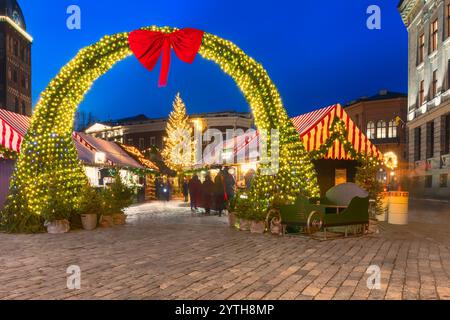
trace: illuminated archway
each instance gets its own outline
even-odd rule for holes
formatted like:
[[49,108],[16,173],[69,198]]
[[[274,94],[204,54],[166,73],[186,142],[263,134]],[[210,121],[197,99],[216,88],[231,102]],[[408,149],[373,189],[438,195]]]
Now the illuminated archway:
[[[128,41],[129,33],[121,33],[111,36],[106,36],[96,43],[80,50],[73,60],[68,63],[50,83],[37,103],[30,128],[22,145],[22,149],[11,184],[11,190],[8,205],[2,216],[2,224],[13,230],[24,229],[20,227],[42,221],[41,215],[43,207],[50,199],[50,186],[57,186],[57,193],[63,196],[70,205],[75,206],[78,192],[86,178],[78,159],[77,153],[72,140],[73,123],[76,110],[94,81],[111,69],[116,63],[132,55]],[[280,133],[280,168],[276,177],[258,176],[251,193],[261,206],[267,206],[277,193],[286,199],[293,200],[297,193],[301,192],[309,196],[317,196],[319,192],[314,168],[285,110],[277,89],[262,66],[232,43],[214,35],[205,32],[199,55],[218,64],[222,70],[233,78],[251,107],[257,128],[267,130],[278,129]],[[178,29],[167,27],[162,28],[153,26],[142,29],[170,33]]]

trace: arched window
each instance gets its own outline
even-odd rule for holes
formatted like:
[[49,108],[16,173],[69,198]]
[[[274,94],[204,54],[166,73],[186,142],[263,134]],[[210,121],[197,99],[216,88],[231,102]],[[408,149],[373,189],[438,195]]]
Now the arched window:
[[375,137],[375,123],[371,121],[369,123],[368,121],[367,128],[367,137],[370,139],[374,139]]
[[382,139],[386,138],[387,134],[387,125],[385,121],[381,120],[377,122],[377,137],[378,139]]
[[395,120],[391,120],[389,123],[388,130],[388,137],[391,138],[397,138],[398,133],[397,124]]

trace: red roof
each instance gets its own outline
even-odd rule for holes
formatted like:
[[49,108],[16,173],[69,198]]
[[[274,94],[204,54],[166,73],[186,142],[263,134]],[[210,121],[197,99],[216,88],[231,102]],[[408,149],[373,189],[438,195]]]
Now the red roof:
[[[383,156],[377,148],[356,125],[340,105],[336,104],[325,108],[320,109],[295,117],[291,119],[307,151],[310,152],[317,150],[326,143],[331,134],[330,131],[332,123],[337,118],[344,123],[347,133],[346,139],[351,143],[355,151],[361,154],[372,156],[382,160]],[[249,146],[259,142],[259,135],[255,133],[243,139],[243,136],[225,141],[223,144],[223,150],[233,150],[233,158],[235,163],[239,163],[238,156],[247,151]],[[326,159],[343,160],[351,160],[352,158],[350,154],[344,150],[343,144],[338,140],[333,142],[332,146],[324,157]],[[211,160],[218,161],[218,155],[221,153],[216,150],[215,154],[212,152],[206,155],[207,164],[212,164]]]
[[[384,157],[378,149],[357,126],[352,120],[341,105],[337,104],[292,118],[292,121],[303,142],[306,149],[309,152],[319,149],[327,141],[331,134],[330,127],[337,117],[345,126],[347,133],[346,140],[351,143],[354,149],[357,153],[382,159]],[[343,159],[348,160],[352,159],[350,154],[344,150],[344,147],[340,140],[335,140],[325,157],[327,159],[334,159],[339,160]]]
[[[107,161],[110,165],[115,165],[125,167],[144,168],[140,164],[131,157],[116,144],[112,142],[107,141],[96,138],[83,133],[79,133],[75,132],[73,136],[75,144],[80,160],[88,164],[95,164],[95,156],[96,152],[101,152],[105,153]],[[6,110],[0,109],[0,144],[7,149],[17,152],[20,152],[21,144],[31,122],[31,117],[20,115]]]
[[29,117],[17,114],[6,110],[0,109],[0,145],[12,151],[19,152],[22,141],[28,129],[30,120]]

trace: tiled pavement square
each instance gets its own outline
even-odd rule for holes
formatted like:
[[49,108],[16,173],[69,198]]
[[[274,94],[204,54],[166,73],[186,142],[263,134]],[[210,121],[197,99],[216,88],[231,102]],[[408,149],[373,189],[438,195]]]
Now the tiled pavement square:
[[[192,216],[185,206],[174,203],[151,203],[129,208],[127,226],[108,229],[98,229],[92,232],[76,231],[63,235],[18,235],[0,234],[0,299],[291,299],[295,300],[328,299],[450,299],[450,204],[440,210],[430,211],[429,205],[424,209],[412,209],[410,226],[380,225],[380,233],[361,237],[319,241],[303,237],[256,235],[231,229],[227,225],[227,218]],[[77,264],[81,269],[81,290],[67,290],[67,267]],[[368,290],[366,269],[373,264],[381,267],[381,289]]]

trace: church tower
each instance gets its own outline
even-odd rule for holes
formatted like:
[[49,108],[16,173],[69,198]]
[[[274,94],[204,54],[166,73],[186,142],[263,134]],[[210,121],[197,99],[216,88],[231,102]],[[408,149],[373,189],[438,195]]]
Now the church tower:
[[4,109],[24,115],[31,116],[32,110],[31,85],[31,47],[33,39],[27,32],[24,16],[17,0],[0,0],[0,109]]

